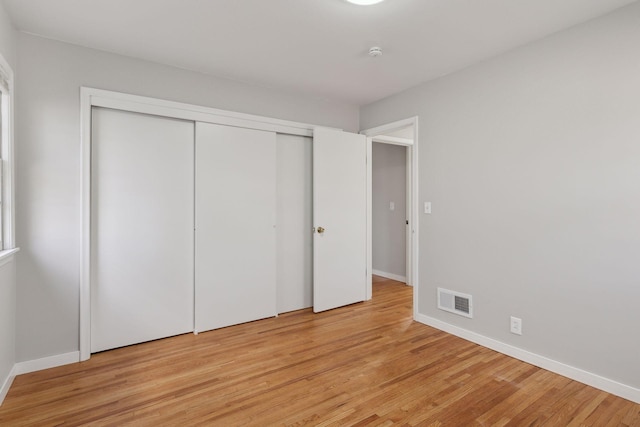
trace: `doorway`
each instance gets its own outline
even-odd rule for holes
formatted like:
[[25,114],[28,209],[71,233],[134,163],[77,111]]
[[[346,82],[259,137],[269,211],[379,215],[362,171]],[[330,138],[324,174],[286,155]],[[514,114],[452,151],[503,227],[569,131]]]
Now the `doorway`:
[[379,142],[374,139],[372,150],[372,274],[411,285],[407,273],[407,240],[411,238],[406,234],[409,227],[408,215],[410,210],[407,206],[408,196],[407,169],[407,146]]
[[[417,238],[418,234],[417,189],[418,165],[417,161],[418,151],[418,117],[413,117],[364,130],[360,132],[369,138],[367,158],[373,160],[368,162],[367,180],[368,204],[367,220],[368,226],[367,252],[368,276],[368,299],[372,298],[372,273],[393,273],[379,270],[373,265],[374,239],[374,202],[376,198],[374,194],[373,165],[376,160],[374,154],[374,144],[386,151],[395,152],[399,157],[404,149],[405,165],[405,190],[404,199],[405,221],[404,227],[405,231],[404,250],[405,276],[399,275],[391,279],[403,281],[414,288],[414,316],[417,311],[418,275],[417,269],[418,245]],[[395,212],[399,208],[397,200],[383,200],[384,203],[377,199],[379,213],[384,211],[380,208],[385,208],[387,212]],[[397,146],[389,149],[388,146]],[[392,217],[398,215],[387,215]]]

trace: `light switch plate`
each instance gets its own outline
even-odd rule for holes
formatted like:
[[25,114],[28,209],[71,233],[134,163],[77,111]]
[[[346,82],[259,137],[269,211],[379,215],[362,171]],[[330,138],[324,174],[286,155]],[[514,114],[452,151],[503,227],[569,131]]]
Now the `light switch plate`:
[[431,202],[425,202],[424,205],[424,213],[427,214],[431,214],[432,209],[431,208]]

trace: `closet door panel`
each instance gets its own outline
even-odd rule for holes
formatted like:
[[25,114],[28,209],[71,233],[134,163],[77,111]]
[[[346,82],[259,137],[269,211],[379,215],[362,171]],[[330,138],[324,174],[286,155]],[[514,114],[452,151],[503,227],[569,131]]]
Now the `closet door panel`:
[[312,208],[312,138],[294,135],[277,134],[277,290],[278,314],[306,308],[313,306],[313,262]]
[[190,122],[115,110],[94,108],[92,114],[91,272],[91,351],[95,352],[193,331],[193,225],[194,123]]
[[203,331],[251,321],[276,315],[276,237],[275,228],[276,204],[276,133],[203,123],[196,123],[196,183],[195,304],[195,331]]

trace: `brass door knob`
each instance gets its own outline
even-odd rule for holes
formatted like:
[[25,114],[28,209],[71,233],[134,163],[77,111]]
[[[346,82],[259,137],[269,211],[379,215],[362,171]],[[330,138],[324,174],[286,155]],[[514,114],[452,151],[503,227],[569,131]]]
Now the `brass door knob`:
[[325,229],[322,227],[318,227],[317,230],[318,233],[320,234],[324,233]]

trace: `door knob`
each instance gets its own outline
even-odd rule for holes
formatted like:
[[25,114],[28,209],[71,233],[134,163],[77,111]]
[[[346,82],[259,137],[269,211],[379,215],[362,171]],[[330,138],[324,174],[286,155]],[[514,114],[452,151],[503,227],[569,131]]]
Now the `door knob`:
[[318,227],[317,230],[318,233],[320,234],[324,233],[325,229],[322,227]]

